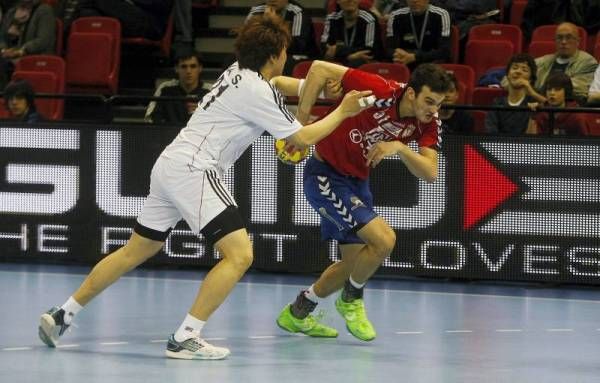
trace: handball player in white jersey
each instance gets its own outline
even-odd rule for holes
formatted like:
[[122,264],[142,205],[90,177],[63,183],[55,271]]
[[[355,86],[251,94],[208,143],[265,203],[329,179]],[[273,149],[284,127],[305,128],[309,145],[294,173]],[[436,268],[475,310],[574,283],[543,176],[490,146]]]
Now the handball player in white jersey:
[[254,17],[243,26],[235,44],[238,60],[221,75],[210,92],[202,99],[187,125],[162,153],[152,169],[149,193],[128,243],[99,262],[71,297],[61,306],[54,307],[40,317],[39,335],[42,341],[50,347],[55,347],[59,338],[71,324],[74,317],[87,303],[124,274],[153,256],[161,249],[172,228],[183,218],[194,232],[202,234],[221,254],[222,260],[207,274],[187,315],[177,330],[169,338],[166,350],[167,357],[182,359],[223,359],[231,353],[227,348],[214,346],[202,339],[201,331],[209,317],[222,303],[251,264],[253,259],[251,242],[233,197],[222,182],[220,178],[256,138],[266,131],[278,139],[285,138],[292,144],[300,148],[316,143],[329,134],[346,118],[355,115],[365,108],[359,98],[370,95],[371,91],[355,91],[347,94],[337,109],[327,117],[313,124],[303,126],[286,108],[283,95],[298,95],[299,80],[280,77],[286,58],[286,49],[290,42],[288,27],[280,18],[268,15]]

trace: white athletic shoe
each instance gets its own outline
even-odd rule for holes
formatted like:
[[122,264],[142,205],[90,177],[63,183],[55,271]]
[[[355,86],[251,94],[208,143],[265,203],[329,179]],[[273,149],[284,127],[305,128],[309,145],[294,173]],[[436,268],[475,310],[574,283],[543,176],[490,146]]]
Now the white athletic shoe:
[[170,358],[192,360],[192,359],[213,360],[224,359],[230,354],[230,350],[226,348],[213,346],[198,336],[190,338],[182,342],[177,342],[172,334],[167,343],[166,356]]
[[58,343],[59,339],[69,327],[64,321],[64,310],[59,307],[53,307],[41,316],[38,330],[38,334],[41,340],[49,347],[55,348]]

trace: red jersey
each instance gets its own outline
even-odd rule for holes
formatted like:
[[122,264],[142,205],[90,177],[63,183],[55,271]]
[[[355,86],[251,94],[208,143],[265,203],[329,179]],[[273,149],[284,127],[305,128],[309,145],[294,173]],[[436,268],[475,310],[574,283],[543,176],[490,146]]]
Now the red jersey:
[[422,123],[414,117],[406,117],[400,118],[397,113],[397,104],[404,93],[406,85],[392,80],[387,80],[378,75],[364,72],[359,70],[349,69],[341,80],[345,92],[352,90],[372,90],[377,100],[374,106],[353,117],[346,119],[328,136],[316,145],[317,151],[324,160],[342,174],[363,179],[368,178],[370,168],[366,164],[367,153],[372,146],[380,141],[391,141],[396,140],[406,143],[415,140],[420,147],[433,147],[437,149],[440,142],[441,123],[437,117],[429,123]]

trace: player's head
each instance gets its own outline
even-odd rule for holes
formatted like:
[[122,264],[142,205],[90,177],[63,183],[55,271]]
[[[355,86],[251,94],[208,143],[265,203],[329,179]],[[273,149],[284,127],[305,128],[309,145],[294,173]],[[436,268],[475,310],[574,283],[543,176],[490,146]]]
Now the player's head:
[[407,87],[406,94],[411,104],[415,116],[420,122],[428,123],[434,118],[446,95],[451,86],[451,81],[446,71],[438,65],[434,64],[421,64],[412,73]]
[[555,72],[549,76],[544,87],[546,97],[549,105],[555,107],[564,107],[567,101],[573,99],[573,85],[570,77],[563,72]]
[[267,15],[259,15],[251,18],[243,25],[235,42],[235,48],[238,62],[240,69],[249,69],[258,72],[266,65],[272,66],[274,75],[281,75],[287,57],[286,50],[290,43],[291,39],[289,30],[284,20],[278,17]]
[[537,66],[533,57],[526,53],[520,53],[512,56],[507,64],[506,68],[507,78],[510,86],[519,87],[520,85],[517,86],[515,81],[522,78],[526,79],[533,85],[536,80]]

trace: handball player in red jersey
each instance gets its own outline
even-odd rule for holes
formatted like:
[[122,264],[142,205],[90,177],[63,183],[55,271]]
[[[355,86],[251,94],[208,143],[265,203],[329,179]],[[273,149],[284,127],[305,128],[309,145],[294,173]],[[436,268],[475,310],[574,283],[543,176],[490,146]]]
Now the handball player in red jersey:
[[[407,85],[380,76],[328,62],[315,61],[301,87],[297,119],[306,124],[315,100],[327,84],[338,81],[344,93],[354,90],[373,90],[374,106],[342,122],[337,129],[316,145],[314,155],[307,161],[304,171],[304,193],[310,204],[321,215],[321,231],[323,240],[336,239],[339,244],[342,260],[329,266],[314,284],[300,293],[294,302],[283,308],[276,322],[285,331],[299,332],[316,337],[337,337],[337,330],[321,323],[311,314],[320,300],[341,289],[341,293],[335,302],[336,309],[344,317],[348,330],[358,339],[369,341],[376,337],[376,331],[367,317],[363,300],[363,288],[367,281],[390,254],[395,246],[396,236],[389,224],[374,211],[373,199],[368,182],[370,169],[378,165],[385,157],[398,155],[412,174],[428,182],[434,182],[437,176],[441,123],[436,115],[451,84],[449,76],[439,65],[423,64],[414,70]],[[413,140],[419,146],[418,153],[406,145]]]

